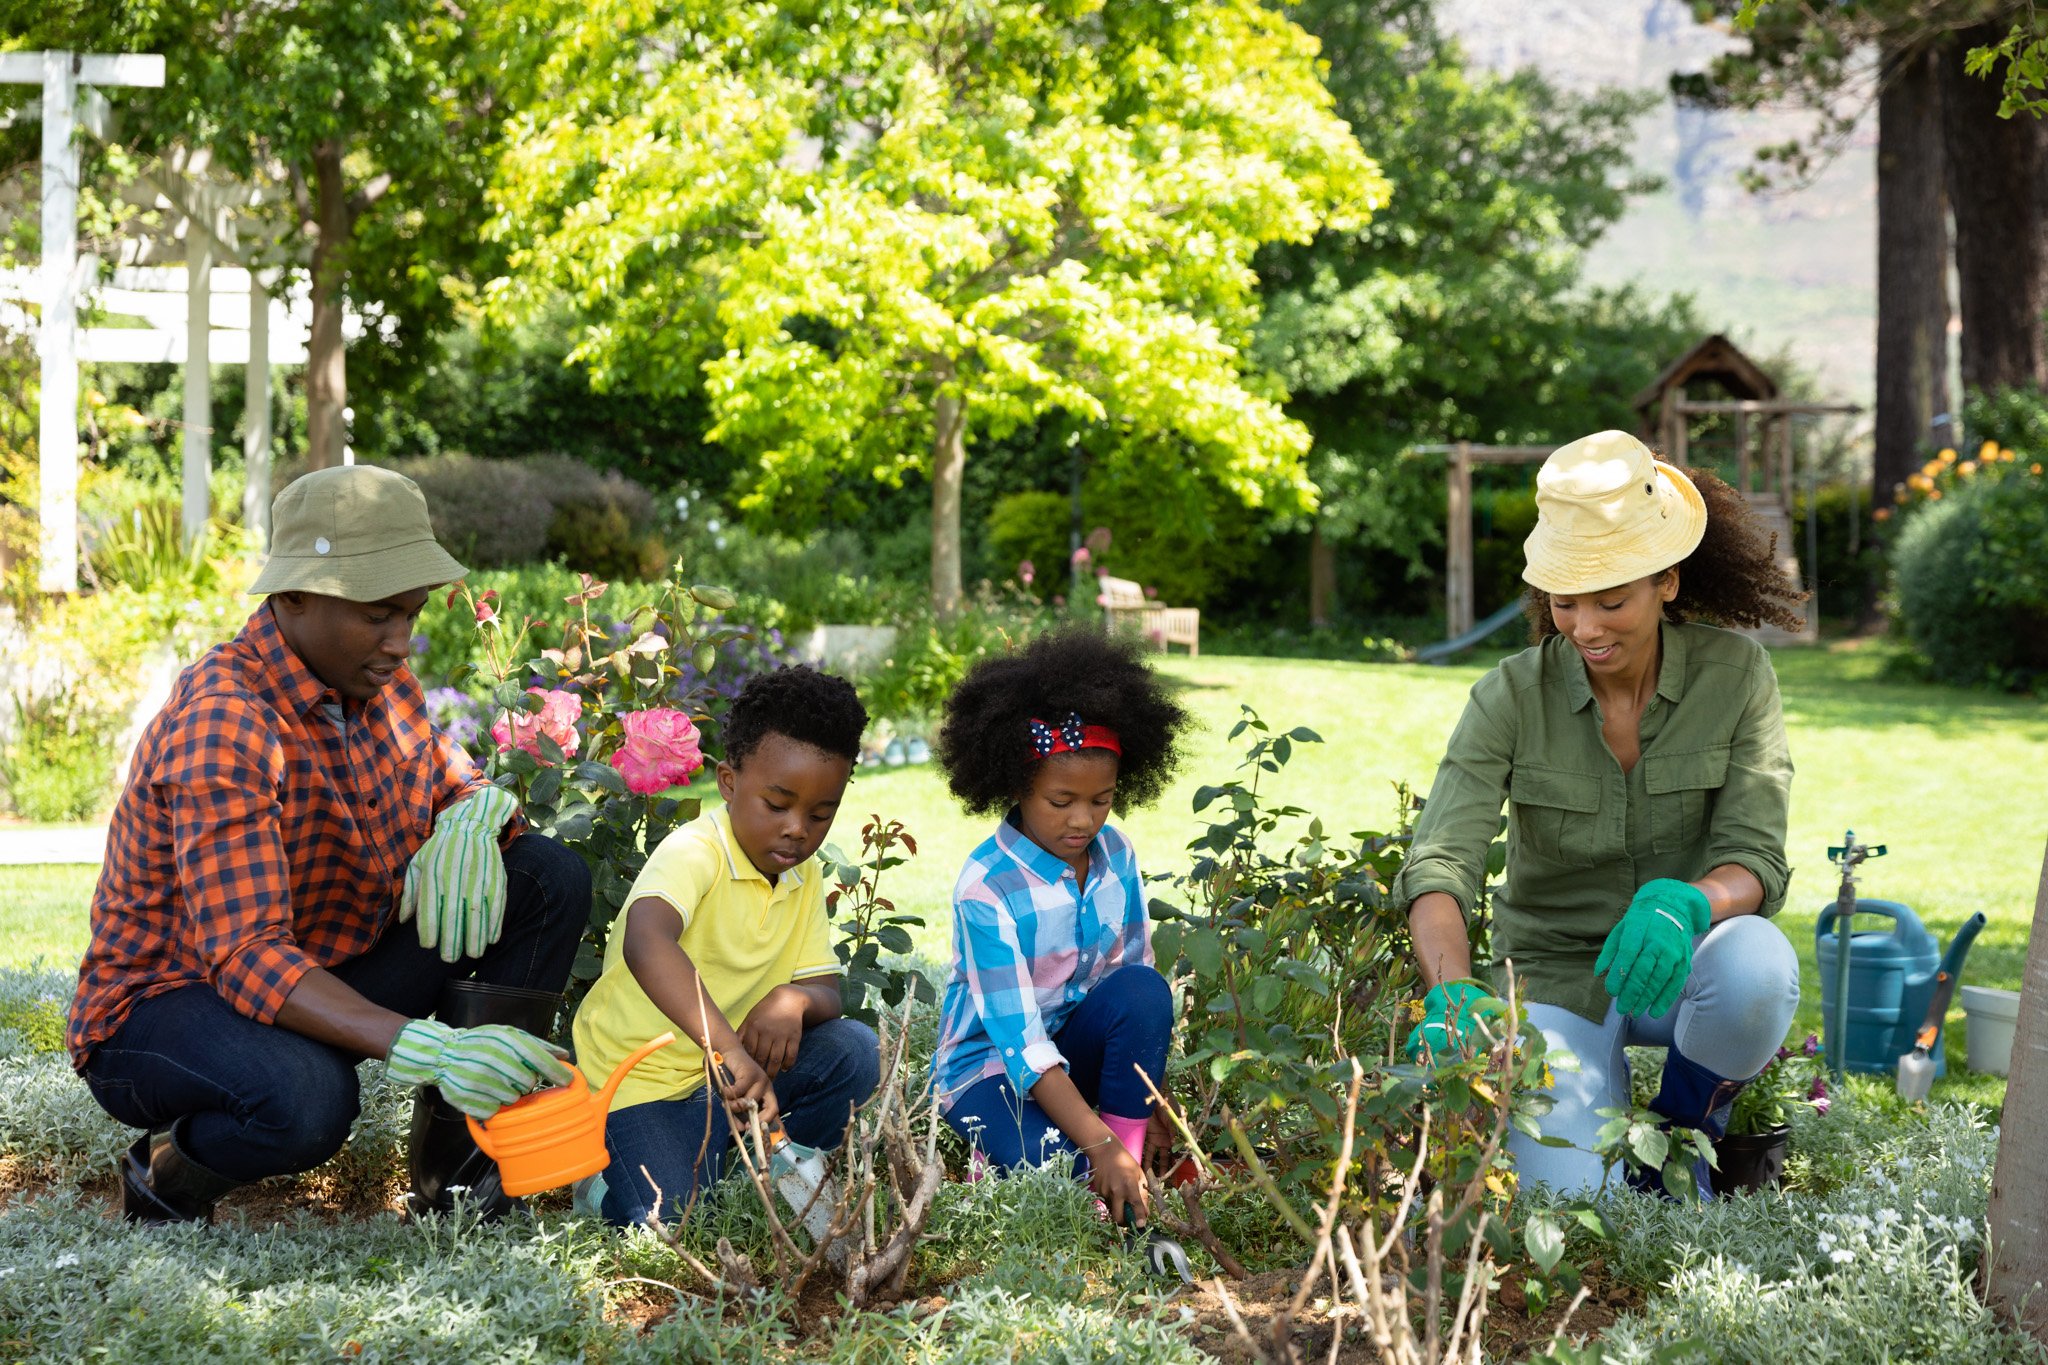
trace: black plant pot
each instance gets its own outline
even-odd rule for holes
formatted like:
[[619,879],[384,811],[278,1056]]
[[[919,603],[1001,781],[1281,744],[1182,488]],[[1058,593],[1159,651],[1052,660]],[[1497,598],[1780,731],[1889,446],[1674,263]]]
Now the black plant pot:
[[1724,1136],[1715,1142],[1718,1166],[1711,1174],[1711,1184],[1715,1195],[1724,1197],[1736,1191],[1754,1192],[1781,1184],[1791,1133],[1790,1127],[1781,1127],[1765,1133]]

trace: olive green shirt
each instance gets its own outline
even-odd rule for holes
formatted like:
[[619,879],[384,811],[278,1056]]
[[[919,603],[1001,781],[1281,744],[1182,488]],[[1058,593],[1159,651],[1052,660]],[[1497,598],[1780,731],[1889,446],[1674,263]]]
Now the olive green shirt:
[[1403,906],[1430,890],[1448,892],[1468,914],[1484,886],[1486,853],[1497,831],[1503,797],[1510,803],[1506,870],[1492,904],[1494,962],[1513,961],[1525,1000],[1559,1006],[1596,1021],[1604,1018],[1611,998],[1592,968],[1606,937],[1644,883],[1661,877],[1692,881],[1724,863],[1747,867],[1764,887],[1763,915],[1781,908],[1789,875],[1784,846],[1792,772],[1776,679],[1766,650],[1747,637],[1704,625],[1664,623],[1657,689],[1640,720],[1640,761],[1626,774],[1608,747],[1583,658],[1559,635],[1506,660],[1476,683],[1448,746],[1391,895]]

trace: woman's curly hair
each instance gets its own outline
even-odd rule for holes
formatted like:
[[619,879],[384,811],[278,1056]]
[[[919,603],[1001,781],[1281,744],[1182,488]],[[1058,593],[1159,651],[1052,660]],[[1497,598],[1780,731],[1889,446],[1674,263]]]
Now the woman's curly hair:
[[767,735],[780,734],[830,754],[857,761],[868,716],[851,682],[805,665],[786,665],[750,678],[733,701],[723,721],[724,760],[735,768],[740,768]]
[[1137,639],[1080,627],[1067,627],[1035,638],[1021,651],[989,658],[974,666],[950,696],[938,742],[938,756],[952,791],[972,814],[1005,812],[1030,790],[1035,762],[1029,742],[1029,722],[1035,718],[1057,725],[1070,713],[1116,732],[1121,747],[1114,808],[1119,814],[1157,799],[1179,762],[1178,740],[1191,721],[1140,655]]
[[[1705,501],[1707,518],[1703,539],[1693,553],[1679,563],[1679,589],[1674,599],[1665,605],[1665,618],[1674,622],[1696,620],[1732,628],[1751,628],[1767,624],[1797,632],[1806,621],[1798,606],[1810,596],[1786,576],[1778,561],[1776,533],[1766,530],[1746,497],[1711,472],[1687,467],[1683,469]],[[1559,632],[1551,613],[1550,595],[1531,586],[1522,603],[1534,643]]]

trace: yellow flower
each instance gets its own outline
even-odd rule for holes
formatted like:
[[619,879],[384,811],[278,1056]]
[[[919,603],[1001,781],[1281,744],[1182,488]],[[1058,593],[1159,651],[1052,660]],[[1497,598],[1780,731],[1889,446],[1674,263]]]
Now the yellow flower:
[[1978,466],[1975,461],[1964,461],[1957,466],[1957,473],[1963,476],[1972,476],[1977,470]]
[[1873,510],[1873,520],[1880,522],[1885,522],[1891,519],[1893,515],[1893,509],[1889,507],[1881,507]]
[[1942,500],[1943,494],[1938,488],[1930,491],[1928,495],[1930,500],[1935,501]]
[[1419,1023],[1423,1020],[1425,1013],[1425,1006],[1423,1001],[1418,999],[1407,1002],[1407,1007],[1412,1023]]
[[1995,453],[1999,448],[1996,440],[1986,440],[1980,448],[1979,459],[1995,458]]
[[2003,448],[2000,453],[2000,459],[2004,462],[2014,462],[2016,459],[2016,452],[2009,448]]
[[1545,1089],[1553,1089],[1555,1084],[1554,1076],[1547,1062],[1542,1065],[1541,1074],[1541,1086]]
[[1893,497],[1895,504],[1904,505],[1909,499],[1909,495],[1907,490],[1903,485],[1895,489]]
[[2030,465],[2029,470],[2032,475],[2040,475],[2043,471],[2043,465],[2039,462],[2035,462]]
[[1924,473],[1911,476],[1907,481],[1910,488],[1923,492],[1930,492],[1933,488],[1933,482],[1931,477]]
[[1956,457],[1955,451],[1951,448],[1943,448],[1929,463],[1952,463]]

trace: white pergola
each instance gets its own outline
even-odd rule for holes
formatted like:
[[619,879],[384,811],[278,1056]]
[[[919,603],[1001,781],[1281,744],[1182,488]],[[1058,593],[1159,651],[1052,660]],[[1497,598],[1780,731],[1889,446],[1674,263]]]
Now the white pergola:
[[[40,359],[41,589],[69,593],[77,589],[78,369],[80,362],[177,363],[184,367],[182,529],[188,544],[202,532],[209,516],[212,428],[210,367],[216,363],[245,365],[244,449],[248,474],[243,520],[266,544],[269,530],[271,420],[270,365],[306,363],[311,303],[303,285],[283,299],[272,295],[286,265],[271,233],[246,243],[237,225],[253,225],[264,200],[260,191],[209,174],[206,153],[178,152],[140,179],[141,203],[170,213],[174,227],[153,240],[128,242],[110,272],[99,256],[78,252],[76,211],[81,159],[73,136],[80,127],[104,142],[116,138],[114,114],[95,86],[162,86],[165,61],[159,56],[43,52],[0,54],[0,82],[42,85],[42,261],[40,271],[0,272],[0,327],[36,331]],[[140,320],[144,326],[79,328],[80,304]],[[40,317],[30,316],[25,303],[39,304]]]

